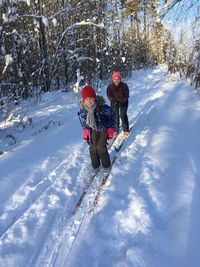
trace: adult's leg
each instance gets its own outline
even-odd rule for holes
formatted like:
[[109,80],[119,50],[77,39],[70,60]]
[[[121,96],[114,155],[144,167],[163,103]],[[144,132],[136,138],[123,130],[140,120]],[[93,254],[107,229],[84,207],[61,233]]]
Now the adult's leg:
[[118,134],[119,130],[119,103],[115,103],[111,102],[111,107],[113,111],[115,114],[115,127],[114,128],[115,132],[117,132]]
[[127,113],[128,105],[128,101],[125,103],[120,104],[120,114],[122,123],[123,131],[125,132],[129,132],[129,123]]

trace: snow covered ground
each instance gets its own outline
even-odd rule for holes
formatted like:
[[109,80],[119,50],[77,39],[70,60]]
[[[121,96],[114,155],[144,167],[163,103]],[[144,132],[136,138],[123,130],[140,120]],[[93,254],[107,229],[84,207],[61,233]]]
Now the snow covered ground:
[[[142,70],[132,73],[132,77],[127,82],[130,89],[130,97],[128,114],[130,123],[134,127],[120,151],[94,213],[88,214],[101,174],[96,177],[76,214],[72,217],[72,212],[87,181],[90,162],[87,144],[82,141],[82,131],[77,116],[78,102],[73,93],[55,92],[46,94],[40,103],[32,105],[25,103],[14,111],[15,117],[23,111],[32,121],[23,131],[15,132],[17,143],[3,148],[5,152],[0,158],[0,267],[9,267],[46,266],[95,267],[198,267],[200,260],[199,248],[200,238],[200,137],[200,99],[185,80],[179,80],[174,76],[168,75],[163,65],[150,70]],[[5,122],[1,122],[0,127],[5,127]],[[101,91],[105,97],[105,86]],[[115,153],[111,148],[111,156]]]

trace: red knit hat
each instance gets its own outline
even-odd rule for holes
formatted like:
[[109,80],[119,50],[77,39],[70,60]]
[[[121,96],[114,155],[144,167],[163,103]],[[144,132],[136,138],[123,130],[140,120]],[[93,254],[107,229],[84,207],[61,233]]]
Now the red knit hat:
[[82,92],[82,98],[84,102],[87,97],[91,97],[96,98],[96,94],[95,91],[92,86],[88,85],[87,85],[83,87]]
[[119,78],[121,81],[121,76],[120,72],[114,72],[112,75],[112,80],[115,78]]

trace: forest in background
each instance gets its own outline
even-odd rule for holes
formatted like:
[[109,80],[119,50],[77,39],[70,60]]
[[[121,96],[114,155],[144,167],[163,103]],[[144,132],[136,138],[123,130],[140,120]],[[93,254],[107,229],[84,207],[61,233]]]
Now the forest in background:
[[[169,73],[179,73],[181,77],[189,78],[191,83],[195,83],[197,90],[200,85],[200,40],[199,36],[200,22],[200,6],[199,1],[187,0],[171,0],[167,1],[151,0],[75,0],[26,0],[22,1],[10,0],[0,0],[0,109],[5,115],[13,103],[17,104],[23,99],[30,99],[39,100],[43,93],[53,90],[63,90],[68,91],[76,85],[78,89],[82,84],[87,83],[92,84],[96,81],[110,78],[111,72],[119,70],[125,78],[134,69],[144,68],[167,62]],[[173,29],[172,24],[178,25],[180,30]]]

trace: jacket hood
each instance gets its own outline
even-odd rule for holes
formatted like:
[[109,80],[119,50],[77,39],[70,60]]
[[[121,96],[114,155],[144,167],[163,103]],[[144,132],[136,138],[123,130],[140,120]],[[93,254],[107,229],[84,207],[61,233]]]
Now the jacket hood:
[[[96,99],[95,100],[97,104],[97,107],[103,107],[101,106],[105,105],[106,101],[105,103],[105,100],[103,96],[96,96]],[[85,106],[83,100],[81,100],[80,102],[80,106],[81,110],[83,108],[85,108]]]

